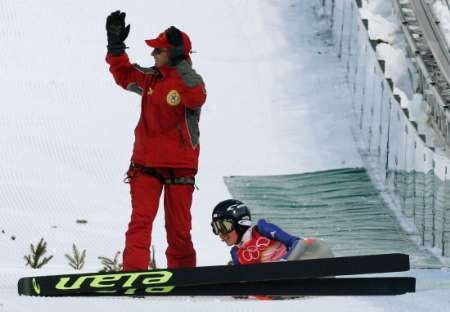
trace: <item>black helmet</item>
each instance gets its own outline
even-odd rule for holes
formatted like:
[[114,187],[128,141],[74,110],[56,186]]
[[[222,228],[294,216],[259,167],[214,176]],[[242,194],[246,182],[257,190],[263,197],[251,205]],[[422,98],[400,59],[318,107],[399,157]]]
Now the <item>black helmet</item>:
[[[228,199],[217,204],[214,209],[212,215],[212,224],[214,233],[218,235],[221,230],[228,230],[228,232],[234,228],[239,235],[239,241],[245,232],[251,225],[251,216],[249,208],[242,202],[238,200],[232,199]],[[228,220],[232,221],[233,228],[228,229],[220,228],[224,225],[219,223],[217,228],[215,222],[219,220]]]

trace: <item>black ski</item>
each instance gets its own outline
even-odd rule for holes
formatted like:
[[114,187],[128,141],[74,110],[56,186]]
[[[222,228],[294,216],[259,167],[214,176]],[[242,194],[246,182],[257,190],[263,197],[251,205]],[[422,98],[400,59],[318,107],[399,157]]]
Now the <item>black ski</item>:
[[377,278],[334,278],[308,279],[243,283],[231,284],[205,285],[188,289],[174,289],[175,293],[170,295],[186,295],[191,294],[207,296],[220,296],[231,295],[235,296],[258,295],[281,296],[353,296],[393,295],[398,295],[410,292],[415,292],[415,278],[405,277],[397,277]]
[[234,284],[246,282],[281,281],[334,276],[405,271],[409,270],[409,256],[404,254],[385,254],[383,255],[374,255],[343,257],[296,261],[268,263],[238,266],[211,266],[191,268],[156,270],[132,272],[95,273],[30,277],[20,278],[18,285],[18,292],[25,295],[58,296],[72,295],[79,293],[110,292],[117,293],[155,287],[163,288],[191,286],[227,284]]
[[415,291],[415,278],[407,277],[377,277],[372,278],[332,278],[266,281],[255,282],[184,286],[151,286],[143,288],[132,288],[125,290],[76,292],[68,294],[61,294],[65,296],[172,296],[284,296],[288,297],[305,296],[359,296],[398,295]]

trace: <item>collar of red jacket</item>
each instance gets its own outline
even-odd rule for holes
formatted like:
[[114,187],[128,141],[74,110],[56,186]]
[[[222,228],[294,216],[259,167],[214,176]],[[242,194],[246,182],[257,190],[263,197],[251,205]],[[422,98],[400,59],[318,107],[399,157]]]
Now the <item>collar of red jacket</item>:
[[174,69],[173,67],[165,66],[161,66],[163,67],[158,67],[157,69],[163,77],[166,77],[170,75],[170,74]]

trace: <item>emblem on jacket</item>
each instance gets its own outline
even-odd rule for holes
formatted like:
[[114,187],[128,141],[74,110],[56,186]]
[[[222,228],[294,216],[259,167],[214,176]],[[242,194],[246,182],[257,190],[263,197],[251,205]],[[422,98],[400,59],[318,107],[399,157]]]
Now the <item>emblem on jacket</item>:
[[149,95],[153,94],[153,89],[150,87],[149,86],[147,93],[147,95]]
[[177,90],[171,90],[167,95],[166,99],[168,104],[171,106],[176,106],[180,104],[181,99],[179,94]]

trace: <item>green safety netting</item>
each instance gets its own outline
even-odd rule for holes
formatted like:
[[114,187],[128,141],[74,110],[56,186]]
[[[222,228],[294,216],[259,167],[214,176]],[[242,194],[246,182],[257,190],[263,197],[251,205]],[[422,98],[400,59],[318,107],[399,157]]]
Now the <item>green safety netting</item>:
[[287,175],[267,176],[232,176],[223,178],[232,196],[245,202],[251,208],[253,220],[264,218],[280,226],[288,232],[304,237],[318,237],[328,242],[337,256],[399,252],[411,255],[411,262],[414,267],[441,267],[438,259],[426,250],[419,247],[415,241],[419,241],[419,235],[417,231],[409,234],[401,227],[392,210],[387,207],[380,194],[372,183],[365,169],[361,168],[350,168],[317,172]]

